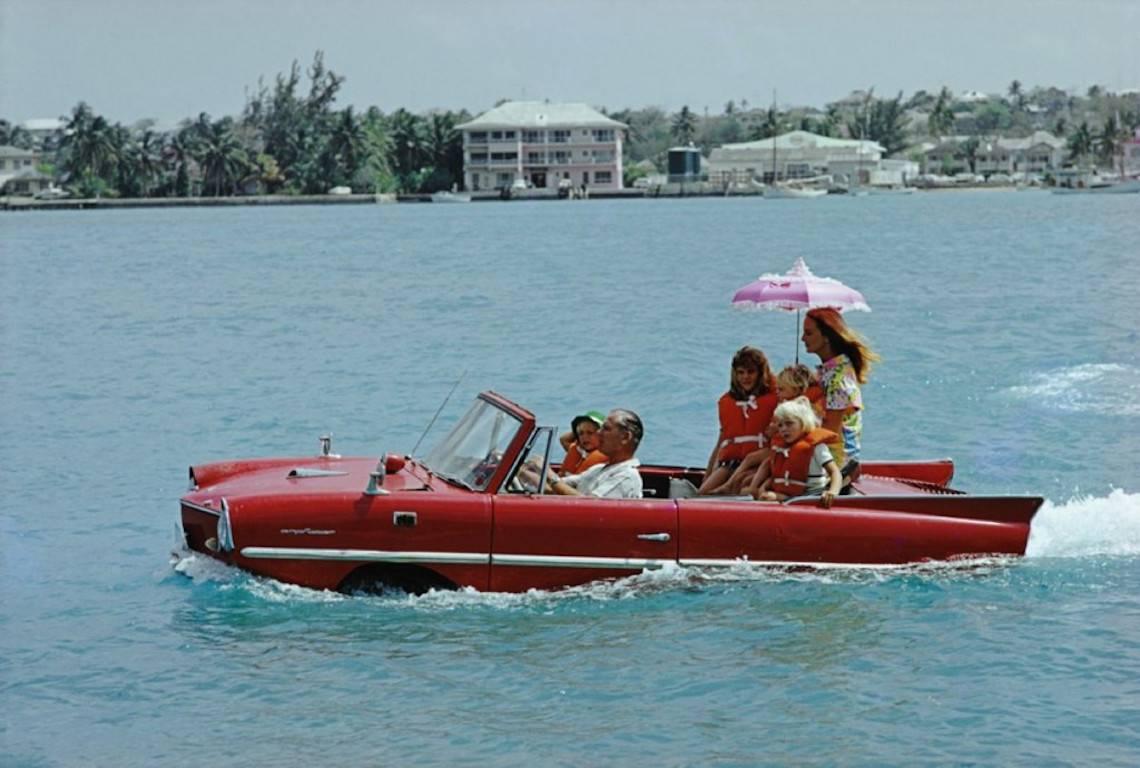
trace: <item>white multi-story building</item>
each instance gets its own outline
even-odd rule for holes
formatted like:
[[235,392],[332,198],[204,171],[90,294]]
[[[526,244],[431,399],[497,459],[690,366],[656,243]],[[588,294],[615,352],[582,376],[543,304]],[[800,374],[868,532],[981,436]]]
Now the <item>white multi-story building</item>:
[[774,180],[806,178],[822,175],[840,176],[853,181],[859,179],[864,183],[889,183],[886,179],[880,181],[873,177],[882,171],[881,162],[884,149],[877,142],[832,138],[804,131],[794,131],[776,137],[749,142],[726,144],[711,151],[707,164],[708,179],[714,186],[748,182],[755,179],[770,183]]
[[622,146],[625,124],[610,118],[584,104],[517,101],[505,103],[456,128],[463,132],[465,186],[469,191],[510,188],[520,182],[534,188],[585,187],[592,189],[622,189]]

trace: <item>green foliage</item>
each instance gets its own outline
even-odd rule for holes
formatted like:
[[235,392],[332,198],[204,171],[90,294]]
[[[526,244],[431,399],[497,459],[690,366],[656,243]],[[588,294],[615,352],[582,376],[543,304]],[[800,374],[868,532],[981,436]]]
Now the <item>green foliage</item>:
[[951,108],[952,98],[947,87],[943,85],[931,110],[928,121],[928,131],[932,136],[939,137],[950,134],[953,129],[955,119]]
[[69,190],[75,197],[84,198],[97,198],[115,196],[113,190],[107,181],[92,171],[88,170],[80,174],[69,186]]
[[673,137],[682,145],[686,145],[694,140],[697,128],[697,117],[692,113],[686,104],[673,119],[671,131]]
[[633,164],[623,166],[623,186],[628,188],[633,187],[636,181],[649,175],[649,171],[637,164]]
[[1130,133],[1119,123],[1114,115],[1110,115],[1105,121],[1100,132],[1093,137],[1093,141],[1098,159],[1105,165],[1112,166],[1123,151],[1124,143],[1130,138]]
[[203,192],[215,196],[234,194],[238,184],[254,166],[234,129],[234,120],[228,116],[212,123],[207,113],[201,113],[193,128],[191,143],[191,155],[199,164],[203,177]]
[[974,113],[975,127],[979,133],[994,133],[1007,130],[1013,125],[1009,108],[1001,102],[992,101],[984,104],[977,108]]
[[1068,137],[1068,145],[1069,159],[1075,161],[1079,162],[1087,158],[1092,154],[1094,146],[1094,139],[1092,131],[1089,126],[1087,121],[1083,121],[1072,134]]
[[902,91],[893,99],[874,99],[871,89],[857,118],[848,122],[848,131],[851,136],[874,141],[883,147],[887,156],[892,155],[902,150],[908,143],[905,134],[905,111],[902,105]]
[[631,165],[644,160],[651,160],[659,170],[665,167],[667,149],[672,145],[671,122],[661,109],[654,107],[648,107],[637,110],[625,109],[614,112],[611,116],[615,119],[628,125],[627,139],[624,145],[625,165]]

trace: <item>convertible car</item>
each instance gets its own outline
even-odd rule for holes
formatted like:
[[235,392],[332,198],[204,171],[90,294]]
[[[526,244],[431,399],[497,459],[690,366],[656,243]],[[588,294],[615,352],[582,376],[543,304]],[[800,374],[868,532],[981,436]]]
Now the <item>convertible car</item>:
[[837,497],[831,509],[820,508],[817,498],[805,497],[781,503],[729,497],[692,497],[704,470],[683,466],[641,465],[645,493],[640,500],[553,496],[525,483],[518,472],[525,462],[541,472],[555,471],[550,449],[558,444],[555,427],[537,426],[534,414],[492,391],[482,393],[441,443],[426,456],[342,457],[331,452],[331,438],[323,437],[319,456],[226,461],[191,466],[189,491],[181,499],[182,530],[189,548],[253,573],[312,588],[352,592],[400,589],[412,592],[463,587],[504,592],[561,588],[674,564],[706,568],[747,563],[780,567],[883,566],[1024,554],[1032,518],[1043,501],[1036,497],[974,496],[947,487],[954,470],[950,460],[918,462],[864,462],[847,495]]

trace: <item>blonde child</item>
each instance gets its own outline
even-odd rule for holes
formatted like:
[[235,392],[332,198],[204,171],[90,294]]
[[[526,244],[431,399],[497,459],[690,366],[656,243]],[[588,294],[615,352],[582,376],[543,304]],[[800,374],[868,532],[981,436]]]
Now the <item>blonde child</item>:
[[773,418],[778,433],[772,440],[770,455],[758,474],[766,475],[756,494],[757,500],[782,501],[792,497],[821,492],[820,506],[829,507],[842,488],[842,477],[838,466],[826,444],[837,439],[837,434],[819,427],[820,422],[808,398],[801,396],[778,405]]

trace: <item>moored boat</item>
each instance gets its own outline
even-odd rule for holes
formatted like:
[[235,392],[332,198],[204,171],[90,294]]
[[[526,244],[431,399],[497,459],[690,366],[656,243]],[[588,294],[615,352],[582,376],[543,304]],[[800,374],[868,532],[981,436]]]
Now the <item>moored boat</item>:
[[1115,181],[1098,181],[1085,186],[1067,187],[1055,187],[1052,191],[1056,194],[1129,194],[1140,193],[1140,179],[1126,179]]
[[827,189],[823,189],[783,182],[767,185],[763,191],[763,197],[771,199],[812,199],[828,195]]
[[996,555],[1024,555],[1031,520],[1043,501],[1037,497],[973,496],[948,487],[954,471],[951,461],[865,462],[849,491],[824,510],[812,496],[781,503],[724,497],[690,497],[703,475],[702,469],[673,465],[641,465],[644,498],[628,499],[553,496],[527,486],[518,471],[527,462],[548,472],[557,429],[538,425],[532,412],[493,392],[484,392],[438,446],[425,456],[339,457],[325,440],[320,456],[214,462],[190,467],[190,490],[181,499],[182,529],[188,548],[253,573],[312,588],[348,591],[396,588],[412,591],[462,587],[506,592],[560,588],[666,566],[723,567],[747,563],[785,567],[878,567]]

